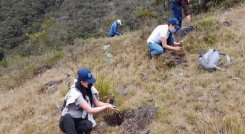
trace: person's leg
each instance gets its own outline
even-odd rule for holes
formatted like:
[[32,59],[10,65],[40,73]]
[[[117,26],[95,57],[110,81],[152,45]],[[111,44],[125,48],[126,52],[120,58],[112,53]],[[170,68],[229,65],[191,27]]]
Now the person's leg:
[[114,37],[114,35],[110,35],[109,33],[109,37]]
[[63,124],[63,115],[60,119],[59,126],[60,130],[63,132],[65,132]]
[[177,19],[179,21],[179,25],[181,28],[182,20],[182,10],[181,5],[180,7],[177,3],[176,5],[172,0],[171,3],[171,8],[173,11],[173,17]]
[[163,53],[164,51],[163,47],[156,43],[150,43],[148,44],[148,48],[149,48],[151,52],[151,56],[159,55]]
[[69,134],[77,134],[75,127],[75,123],[73,117],[69,114],[67,114],[61,118],[59,126],[60,126],[60,128],[64,133]]
[[179,24],[180,29],[182,26],[182,9],[183,8],[179,7],[179,20],[178,18]]
[[76,131],[80,133],[90,134],[91,130],[92,132],[93,125],[91,121],[87,120],[77,120],[79,121],[75,121]]

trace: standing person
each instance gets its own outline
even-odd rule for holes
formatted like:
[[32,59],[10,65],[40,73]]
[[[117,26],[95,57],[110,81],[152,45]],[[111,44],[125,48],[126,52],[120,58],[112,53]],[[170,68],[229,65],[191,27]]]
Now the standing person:
[[173,15],[175,19],[176,18],[179,22],[179,26],[181,27],[182,23],[182,8],[183,8],[185,16],[186,16],[186,18],[188,21],[189,22],[191,21],[191,17],[189,11],[189,7],[188,7],[190,0],[171,0],[171,7],[173,11]]
[[180,27],[179,26],[178,20],[176,18],[172,18],[168,20],[168,24],[162,25],[158,25],[153,31],[147,40],[147,44],[149,49],[150,49],[150,58],[153,56],[159,55],[165,52],[165,50],[180,51],[182,50],[182,47],[178,46],[182,43],[178,42],[175,42],[173,35]]
[[118,21],[114,21],[112,24],[108,33],[109,37],[114,37],[116,35],[121,35],[119,32],[119,26],[123,25],[122,24],[121,20],[116,20]]
[[116,108],[112,105],[107,103],[101,102],[98,98],[98,92],[96,89],[93,85],[96,81],[96,80],[93,76],[90,70],[86,68],[83,68],[78,71],[78,79],[74,81],[76,82],[71,87],[68,93],[66,94],[64,103],[64,107],[62,111],[62,116],[60,120],[59,126],[62,131],[67,134],[84,134],[82,133],[89,134],[92,130],[92,129],[96,124],[95,120],[93,118],[93,114],[104,110],[108,108],[112,109]]

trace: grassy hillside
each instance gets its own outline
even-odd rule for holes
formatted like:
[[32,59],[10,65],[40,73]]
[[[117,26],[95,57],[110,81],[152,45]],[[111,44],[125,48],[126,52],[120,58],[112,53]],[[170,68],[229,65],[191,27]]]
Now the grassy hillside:
[[[4,0],[0,0],[0,61],[1,61],[13,54],[10,50],[18,48],[19,53],[23,56],[36,55],[36,52],[31,52],[30,48],[35,48],[40,45],[44,46],[46,47],[40,47],[36,51],[42,54],[46,51],[57,48],[57,46],[70,44],[75,38],[99,37],[106,36],[110,25],[116,19],[122,19],[124,24],[124,31],[136,30],[145,23],[141,19],[148,16],[156,18],[159,21],[168,17],[165,17],[169,14],[170,10],[163,11],[161,2],[143,0],[145,1],[137,0],[133,1],[127,0],[122,2],[119,0],[110,1],[106,0],[89,1],[73,0],[14,0],[8,1]],[[151,14],[144,14],[145,11],[149,12]],[[52,24],[46,23],[52,20]],[[51,33],[45,33],[45,31],[51,31]],[[47,28],[42,28],[44,24]],[[41,44],[38,42],[44,40]]]
[[[116,19],[122,19],[124,26],[120,29],[124,32],[136,30],[147,25],[153,25],[167,20],[171,13],[169,6],[169,0],[164,0],[165,4],[164,5],[162,0],[123,0],[125,1],[117,0],[98,0],[96,1],[90,0],[13,0],[5,1],[7,0],[0,0],[0,67],[8,67],[8,58],[16,53],[16,52],[22,56],[27,57],[31,55],[40,55],[50,50],[56,50],[69,44],[73,44],[73,39],[78,38],[103,37],[107,35],[108,29],[113,21]],[[190,4],[190,9],[192,14],[197,14],[213,7],[221,7],[226,8],[234,6],[236,4],[241,2],[243,0],[192,0]]]
[[[243,4],[231,9],[208,13],[196,16],[193,19],[198,29],[182,39],[185,44],[187,62],[187,66],[179,65],[173,68],[166,67],[163,60],[150,60],[147,56],[148,50],[145,43],[147,38],[154,27],[145,27],[140,30],[126,33],[122,36],[111,38],[91,38],[86,40],[80,39],[76,39],[73,45],[67,47],[55,53],[51,53],[42,57],[34,56],[21,64],[31,65],[29,69],[28,68],[22,72],[1,72],[0,117],[0,133],[22,133],[26,134],[33,133],[48,133],[57,134],[61,133],[58,127],[58,123],[60,115],[59,110],[63,102],[63,98],[68,88],[68,86],[76,75],[77,69],[81,67],[87,67],[91,69],[99,81],[106,80],[106,85],[100,83],[96,86],[104,86],[109,85],[110,89],[115,91],[115,95],[120,106],[116,108],[120,110],[133,108],[147,104],[151,104],[159,108],[157,115],[148,127],[151,133],[155,134],[164,133],[206,133],[210,134],[219,133],[245,133],[245,87],[244,54],[245,48],[244,41],[245,29],[244,25],[245,19],[245,8]],[[208,47],[216,48],[221,51],[227,52],[232,57],[232,66],[225,68],[226,72],[218,71],[211,73],[198,68],[197,64],[199,56],[197,52],[201,49],[208,49]],[[102,47],[109,42],[112,44],[110,50],[113,57],[111,64],[106,63],[105,53]],[[61,82],[46,91],[41,90],[43,86],[50,81],[61,81]],[[8,90],[8,83],[13,75],[19,75],[15,78],[18,86],[13,86],[14,89]],[[109,128],[107,133],[117,133],[121,131],[120,126]],[[36,75],[26,77],[27,81],[20,81],[28,73]],[[47,64],[46,68],[41,68]],[[225,22],[230,24],[228,27]]]

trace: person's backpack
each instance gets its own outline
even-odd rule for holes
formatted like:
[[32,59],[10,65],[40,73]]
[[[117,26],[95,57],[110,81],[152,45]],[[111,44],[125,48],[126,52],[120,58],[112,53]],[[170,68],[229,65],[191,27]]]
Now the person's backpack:
[[231,59],[230,58],[227,54],[216,51],[218,50],[213,49],[209,49],[205,54],[201,55],[200,59],[199,60],[199,65],[204,69],[208,69],[206,70],[212,71],[216,70],[216,69],[224,71],[224,69],[220,68],[219,65],[221,64],[221,60],[220,55],[222,55],[226,56],[226,63],[227,61],[226,65],[229,65],[231,63]]

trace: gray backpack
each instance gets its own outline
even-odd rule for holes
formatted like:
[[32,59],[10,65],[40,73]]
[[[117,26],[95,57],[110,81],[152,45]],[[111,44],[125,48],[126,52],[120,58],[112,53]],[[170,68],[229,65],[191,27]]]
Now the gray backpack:
[[208,69],[206,70],[212,71],[216,70],[216,69],[224,71],[224,69],[223,69],[219,67],[217,67],[221,64],[221,60],[220,55],[225,55],[226,57],[226,66],[230,64],[231,63],[231,59],[230,58],[227,54],[219,52],[214,49],[209,49],[208,52],[207,52],[203,55],[201,56],[199,60],[199,65],[204,69]]

